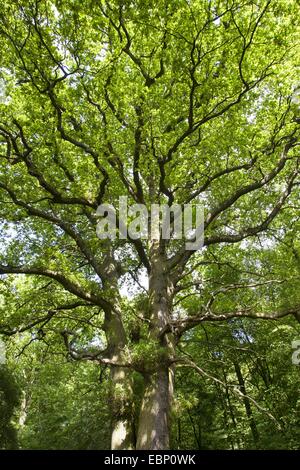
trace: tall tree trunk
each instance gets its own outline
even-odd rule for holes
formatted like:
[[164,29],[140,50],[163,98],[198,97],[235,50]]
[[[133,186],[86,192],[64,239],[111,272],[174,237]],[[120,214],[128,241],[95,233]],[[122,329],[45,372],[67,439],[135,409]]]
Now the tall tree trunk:
[[246,388],[244,378],[242,374],[241,368],[237,362],[234,362],[234,366],[238,381],[240,390],[243,394],[243,401],[245,409],[252,435],[255,445],[258,443],[259,439],[259,434],[257,429],[255,420],[253,415],[252,410],[251,404],[249,399],[247,396]]
[[169,449],[170,417],[171,407],[173,396],[173,371],[167,367],[163,367],[154,373],[147,376],[145,380],[145,387],[140,414],[139,421],[137,444],[137,449],[154,450],[158,450]]
[[228,407],[229,412],[234,430],[234,438],[231,438],[231,441],[233,450],[237,448],[238,450],[240,447],[240,440],[238,432],[237,424],[234,412],[234,408],[233,408],[229,391],[227,376],[225,371],[222,367],[223,378],[225,385],[226,383],[225,394],[225,400],[227,401]]
[[[111,384],[112,386],[110,400],[111,398],[111,450],[129,450],[134,449],[133,416],[132,408],[133,402],[133,396],[131,370],[120,366],[111,366]],[[110,289],[115,299],[115,305],[112,307],[107,307],[105,311],[105,319],[103,329],[106,335],[107,345],[106,354],[115,364],[123,364],[123,354],[127,341],[125,329],[123,325],[118,288],[118,272],[109,241],[107,241],[106,252],[102,268],[104,281],[105,286]]]
[[164,262],[161,256],[159,245],[154,243],[152,248],[151,259],[152,263],[151,270],[151,274],[149,279],[150,323],[149,339],[155,340],[158,347],[164,350],[163,359],[158,359],[157,367],[153,370],[145,371],[145,386],[140,413],[137,440],[137,449],[159,450],[168,449],[170,445],[169,438],[171,421],[171,412],[173,397],[173,384],[174,380],[173,369],[169,361],[174,353],[174,346],[172,334],[166,334],[162,335],[162,332],[169,322],[173,288],[165,270]]
[[[133,416],[132,408],[133,402],[133,396],[131,370],[127,368],[118,366],[111,366],[111,411],[112,415],[111,422],[111,450],[119,450],[134,449],[133,430],[133,424],[132,426]],[[113,362],[122,364],[123,360],[122,355],[126,340],[125,331],[116,307],[114,312],[109,314],[107,311],[104,327],[106,334],[108,345],[107,351],[110,357]]]
[[120,367],[114,367],[111,372],[111,378],[113,386],[112,416],[111,445],[111,450],[132,450],[135,448],[132,418],[132,397],[132,385],[130,376],[128,375],[128,371]]

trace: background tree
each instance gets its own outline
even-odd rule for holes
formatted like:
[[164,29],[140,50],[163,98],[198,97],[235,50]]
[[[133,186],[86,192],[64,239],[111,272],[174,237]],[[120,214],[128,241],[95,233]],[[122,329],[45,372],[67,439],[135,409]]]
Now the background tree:
[[[168,449],[175,367],[184,365],[199,371],[193,359],[186,356],[180,345],[196,326],[206,321],[224,322],[243,317],[274,319],[289,315],[299,316],[299,300],[295,292],[300,281],[269,258],[280,255],[280,243],[288,237],[283,228],[297,225],[299,142],[297,84],[299,27],[297,3],[287,1],[161,1],[68,2],[32,1],[4,2],[1,17],[2,76],[4,91],[0,113],[1,166],[0,181],[3,245],[1,251],[0,273],[3,277],[4,313],[0,331],[7,336],[32,330],[31,342],[42,341],[49,347],[64,345],[72,359],[89,359],[110,367],[112,390],[112,448]],[[185,240],[97,239],[95,210],[102,201],[117,206],[120,195],[128,195],[130,202],[179,204],[202,203],[205,209],[205,230],[204,247],[200,252],[186,251]],[[244,370],[235,362],[234,370],[253,439],[257,442],[259,435],[251,405],[245,393]],[[135,287],[131,299],[124,299],[121,288],[132,283]],[[29,275],[32,281],[15,281],[15,275]],[[285,291],[294,292],[291,297],[281,296],[283,283]],[[147,288],[143,287],[142,279],[149,279]],[[141,394],[135,406],[133,396]],[[138,412],[138,426],[132,422]]]
[[19,387],[18,387],[14,377],[9,369],[6,365],[1,364],[0,367],[0,449],[16,449],[18,448],[16,428],[13,425],[12,420],[14,417],[15,408],[19,405]]
[[23,391],[22,405],[20,410],[18,432],[20,447],[30,449],[110,449],[109,398],[109,387],[107,387],[106,372],[101,374],[96,364],[65,361],[63,354],[50,357],[46,355],[41,344],[36,342],[23,356],[17,367],[19,374],[19,381]]

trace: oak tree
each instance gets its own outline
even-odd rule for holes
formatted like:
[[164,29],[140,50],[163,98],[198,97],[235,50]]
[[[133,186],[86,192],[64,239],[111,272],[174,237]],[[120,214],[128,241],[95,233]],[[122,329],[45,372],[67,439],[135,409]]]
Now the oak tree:
[[[299,175],[299,114],[297,74],[299,70],[299,10],[297,2],[264,0],[180,0],[176,1],[106,0],[79,2],[72,0],[18,0],[12,4],[4,0],[0,17],[1,72],[0,139],[1,274],[3,302],[0,332],[8,336],[30,330],[33,339],[63,346],[74,360],[91,360],[110,370],[112,409],[112,449],[168,449],[174,376],[177,367],[185,366],[201,370],[179,345],[202,322],[226,322],[235,318],[274,319],[289,315],[299,318],[299,300],[278,295],[282,288],[293,290],[295,280],[282,270],[267,269],[265,247],[272,248],[272,254],[288,236],[287,229],[296,234]],[[96,209],[102,202],[117,207],[120,196],[127,196],[130,203],[150,204],[202,204],[205,212],[203,249],[187,251],[184,239],[98,238]],[[136,405],[136,376],[144,382],[141,401]],[[290,249],[299,254],[296,240],[289,237]],[[138,428],[133,432],[132,419],[139,412]]]

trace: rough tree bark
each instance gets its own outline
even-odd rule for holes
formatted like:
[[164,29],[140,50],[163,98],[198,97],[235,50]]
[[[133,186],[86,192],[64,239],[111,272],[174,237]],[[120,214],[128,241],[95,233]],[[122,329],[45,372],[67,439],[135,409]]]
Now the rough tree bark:
[[172,298],[174,291],[171,280],[167,272],[166,265],[161,246],[159,242],[153,242],[150,252],[151,274],[149,278],[149,312],[150,326],[149,337],[157,341],[164,352],[156,367],[150,371],[146,371],[144,377],[145,384],[139,420],[137,442],[137,449],[161,450],[169,448],[169,435],[171,416],[171,411],[173,396],[173,372],[170,360],[174,353],[174,340],[171,334],[166,334],[161,337],[161,333],[169,323],[170,318]]
[[[132,411],[133,395],[131,375],[131,371],[123,367],[117,365],[111,367],[110,374],[112,390],[111,391],[111,412],[112,416],[111,425],[111,449],[114,450],[134,449],[132,418]],[[123,323],[118,290],[118,268],[114,259],[110,244],[107,243],[107,250],[104,262],[102,268],[103,281],[113,294],[115,299],[115,303],[114,307],[108,307],[105,311],[105,320],[103,329],[106,335],[107,345],[106,354],[113,363],[122,364],[122,354],[127,342],[126,334]]]
[[256,445],[259,440],[259,435],[256,424],[253,414],[251,404],[247,394],[245,382],[241,369],[238,363],[239,362],[234,362],[234,366],[240,389],[243,394],[243,401],[245,409],[246,414],[248,419],[254,443]]

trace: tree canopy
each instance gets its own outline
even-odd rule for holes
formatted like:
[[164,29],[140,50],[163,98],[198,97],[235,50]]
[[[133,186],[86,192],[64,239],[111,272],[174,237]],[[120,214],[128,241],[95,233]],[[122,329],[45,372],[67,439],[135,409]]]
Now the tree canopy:
[[[7,340],[10,367],[16,367],[23,390],[23,409],[19,424],[21,441],[25,447],[107,448],[122,449],[212,448],[297,447],[295,427],[299,421],[299,378],[292,357],[291,343],[299,334],[300,305],[299,258],[299,88],[299,3],[288,0],[177,0],[123,0],[99,1],[19,0],[12,3],[4,0],[0,15],[1,77],[0,130],[0,218],[1,234],[0,263],[0,334]],[[204,208],[204,238],[202,250],[186,250],[186,239],[143,239],[130,236],[101,239],[97,236],[97,207],[105,203],[117,207],[120,196],[127,196],[130,204],[137,204],[200,205]],[[72,402],[74,390],[83,390],[76,407]],[[87,435],[81,434],[82,422],[88,422]],[[70,429],[75,430],[76,442],[69,438]],[[60,404],[65,400],[68,404],[62,415]],[[292,406],[290,415],[283,407]]]

